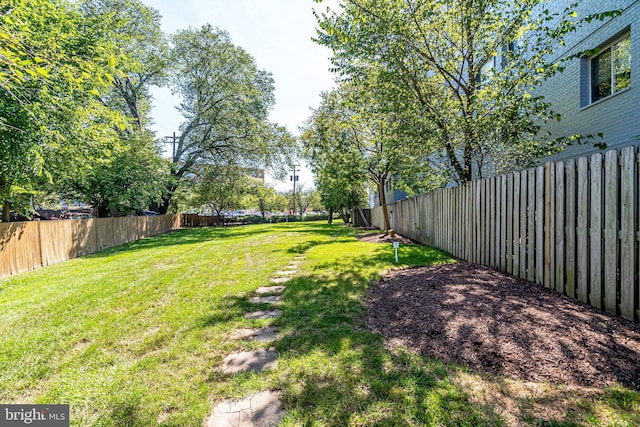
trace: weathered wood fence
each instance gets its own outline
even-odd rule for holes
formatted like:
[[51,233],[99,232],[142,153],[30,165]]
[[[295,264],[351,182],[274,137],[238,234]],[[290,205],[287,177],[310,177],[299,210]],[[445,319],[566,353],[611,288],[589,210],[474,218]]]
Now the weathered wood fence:
[[0,223],[0,278],[23,272],[92,253],[110,247],[166,232],[180,227],[180,215],[162,215],[160,216],[148,216],[49,221]]
[[[396,203],[389,207],[394,230],[421,243],[437,247],[467,261],[483,264],[542,285],[596,307],[638,322],[639,318],[640,214],[639,194],[640,156],[634,146],[566,161],[551,162],[536,168],[476,181],[450,189],[441,189]],[[372,210],[372,223],[379,227],[383,226],[382,211],[379,207]]]
[[181,226],[186,227],[201,227],[219,225],[224,225],[225,219],[223,216],[201,216],[197,214],[182,214]]

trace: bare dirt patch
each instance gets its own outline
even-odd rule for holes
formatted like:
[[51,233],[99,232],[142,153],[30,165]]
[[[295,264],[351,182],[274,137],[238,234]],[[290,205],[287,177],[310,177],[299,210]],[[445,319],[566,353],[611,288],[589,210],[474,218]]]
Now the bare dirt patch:
[[544,382],[584,387],[598,387],[620,384],[640,391],[640,325],[602,313],[591,307],[526,281],[511,277],[480,265],[460,263],[393,271],[371,288],[369,299],[369,313],[366,320],[369,327],[383,336],[390,347],[402,346],[441,360],[467,366],[473,371],[529,382]]

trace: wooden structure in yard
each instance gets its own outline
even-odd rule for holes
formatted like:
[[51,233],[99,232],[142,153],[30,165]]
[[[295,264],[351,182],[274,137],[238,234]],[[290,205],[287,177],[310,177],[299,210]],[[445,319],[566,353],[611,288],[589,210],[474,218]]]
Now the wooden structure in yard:
[[160,216],[147,216],[104,218],[69,220],[21,222],[0,223],[0,278],[85,255],[111,247],[163,233],[179,228],[180,217],[176,215],[162,215]]
[[222,216],[204,216],[196,214],[182,214],[181,223],[182,227],[202,227],[209,226],[224,225],[226,219]]
[[[640,256],[640,156],[636,147],[627,147],[619,151],[614,150],[576,159],[548,163],[539,167],[471,182],[454,188],[437,190],[389,205],[394,231],[421,243],[440,248],[461,259],[485,265],[544,286],[593,306],[638,322],[640,318],[640,282],[639,278]],[[383,224],[382,211],[379,207],[372,209],[372,224],[382,229]]]

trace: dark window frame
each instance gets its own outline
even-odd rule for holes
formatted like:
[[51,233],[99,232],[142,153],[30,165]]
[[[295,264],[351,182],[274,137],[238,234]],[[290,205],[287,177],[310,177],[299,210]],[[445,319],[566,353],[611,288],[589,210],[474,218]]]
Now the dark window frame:
[[[600,52],[589,59],[589,105],[610,97],[618,93],[625,91],[631,87],[631,49],[630,45],[631,41],[631,36],[630,31],[625,31],[622,35],[617,38],[600,49]],[[628,39],[629,41],[629,58],[625,60],[629,62],[627,77],[628,81],[627,85],[621,88],[617,88],[616,58],[615,56],[616,48]],[[604,61],[604,67],[601,65]]]

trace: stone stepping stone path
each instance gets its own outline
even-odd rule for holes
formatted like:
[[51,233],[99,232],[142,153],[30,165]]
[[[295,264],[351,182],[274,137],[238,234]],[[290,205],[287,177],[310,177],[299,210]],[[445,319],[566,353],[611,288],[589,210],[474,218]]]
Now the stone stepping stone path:
[[268,343],[274,341],[278,335],[279,329],[274,327],[267,327],[259,329],[241,329],[232,334],[232,339],[237,340],[241,339],[247,341],[254,341],[264,343]]
[[246,313],[244,316],[247,319],[252,320],[256,320],[271,319],[280,317],[282,313],[280,309],[274,309],[276,310],[259,311]]
[[[212,414],[205,423],[206,427],[264,427],[277,425],[283,417],[279,394],[271,391],[264,391],[239,400],[229,400],[222,402],[215,407]],[[223,361],[221,369],[223,373],[232,374],[252,371],[259,372],[276,367],[278,357],[275,351],[271,349],[230,354]],[[272,327],[267,327],[260,329],[242,329],[237,331],[232,335],[233,339],[250,340],[265,343],[274,341],[278,336],[279,329]],[[285,286],[263,286],[255,290],[256,295],[249,298],[249,303],[260,304],[275,304],[282,300],[281,293],[285,290]],[[298,255],[282,270],[276,271],[275,276],[270,279],[271,283],[282,284],[291,280],[292,276],[297,270],[300,263],[305,259],[304,255]],[[273,319],[281,316],[282,311],[278,309],[251,312],[244,315],[246,319],[252,320]]]
[[252,371],[259,372],[269,369],[275,368],[277,365],[277,353],[272,350],[257,350],[257,351],[234,353],[229,355],[223,360],[222,371],[226,374],[232,374]]
[[285,286],[264,286],[257,288],[255,291],[256,294],[261,295],[275,294],[279,294],[283,292],[285,288]]
[[293,270],[280,270],[275,272],[276,275],[281,276],[288,276],[293,274],[297,271],[295,269]]
[[284,414],[281,406],[279,393],[271,391],[264,391],[249,396],[240,400],[231,400],[223,401],[215,407],[212,414],[205,424],[206,427],[268,427],[277,425],[282,419]]
[[273,304],[281,301],[282,300],[282,296],[278,295],[273,295],[271,296],[257,296],[251,297],[249,298],[249,302],[255,304]]

